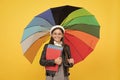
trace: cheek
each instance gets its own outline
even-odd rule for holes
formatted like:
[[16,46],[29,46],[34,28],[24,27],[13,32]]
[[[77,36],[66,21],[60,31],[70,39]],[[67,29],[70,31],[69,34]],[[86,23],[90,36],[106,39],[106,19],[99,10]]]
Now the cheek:
[[51,37],[55,38],[57,36],[53,35]]
[[60,35],[56,35],[56,37],[62,38],[63,36],[59,34]]
[[55,35],[52,35],[53,39],[57,38],[59,36]]
[[62,38],[64,36],[62,35],[58,36]]

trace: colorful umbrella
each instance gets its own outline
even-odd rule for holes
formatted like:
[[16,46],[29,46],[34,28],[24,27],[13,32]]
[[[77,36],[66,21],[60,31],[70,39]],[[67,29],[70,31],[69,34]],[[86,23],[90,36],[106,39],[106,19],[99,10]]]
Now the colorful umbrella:
[[81,61],[87,57],[94,49],[99,39],[99,30],[100,26],[97,21],[94,15],[93,15],[85,9],[81,7],[78,7],[66,5],[67,6],[62,6],[48,9],[48,10],[34,17],[33,19],[27,26],[24,30],[24,31],[21,43],[24,55],[28,60],[32,63],[37,53],[37,52],[44,42],[45,42],[50,39],[50,36],[49,31],[51,28],[52,27],[56,25],[60,25],[64,27],[65,29],[64,42],[70,46],[71,54],[75,61],[75,63],[77,63]]

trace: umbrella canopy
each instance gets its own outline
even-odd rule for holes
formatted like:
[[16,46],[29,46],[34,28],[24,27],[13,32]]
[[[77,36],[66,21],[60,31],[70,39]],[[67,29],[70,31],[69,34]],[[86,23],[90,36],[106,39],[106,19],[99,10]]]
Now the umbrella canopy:
[[81,7],[78,7],[66,5],[67,6],[62,6],[48,9],[48,10],[34,17],[33,19],[27,26],[24,30],[24,31],[21,43],[24,55],[28,60],[32,63],[37,53],[37,52],[44,42],[45,42],[50,39],[50,36],[49,31],[52,27],[56,25],[60,25],[64,27],[65,29],[64,40],[65,44],[67,44],[70,46],[71,54],[75,61],[75,63],[77,63],[81,61],[87,57],[94,49],[99,39],[99,32],[100,26],[96,19],[94,15],[89,12],[85,9]]

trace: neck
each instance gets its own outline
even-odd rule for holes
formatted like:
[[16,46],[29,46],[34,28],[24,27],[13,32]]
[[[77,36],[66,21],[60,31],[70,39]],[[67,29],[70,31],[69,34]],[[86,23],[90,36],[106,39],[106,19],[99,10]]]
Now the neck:
[[61,43],[61,41],[54,41],[57,43]]

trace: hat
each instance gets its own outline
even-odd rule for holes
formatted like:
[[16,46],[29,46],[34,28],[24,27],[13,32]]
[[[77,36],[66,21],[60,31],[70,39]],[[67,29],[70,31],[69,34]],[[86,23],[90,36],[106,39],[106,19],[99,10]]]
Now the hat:
[[60,28],[64,31],[62,32],[65,32],[65,28],[64,30],[63,26],[60,25],[57,25],[53,26],[50,30],[50,34],[51,36],[51,32],[56,28]]

